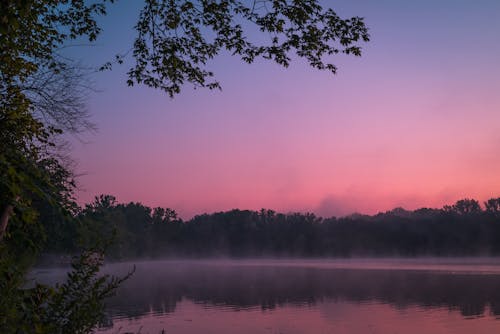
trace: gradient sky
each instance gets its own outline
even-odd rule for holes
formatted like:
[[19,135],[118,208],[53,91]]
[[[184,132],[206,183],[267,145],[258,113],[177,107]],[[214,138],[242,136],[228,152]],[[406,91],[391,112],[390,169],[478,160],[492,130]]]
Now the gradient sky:
[[[98,92],[89,96],[89,108],[99,129],[97,133],[83,136],[83,141],[73,140],[73,155],[78,163],[80,190],[77,197],[82,204],[102,193],[115,195],[120,202],[139,201],[147,205],[175,208],[185,219],[199,213],[241,208],[250,209],[270,208],[280,211],[311,211],[324,216],[349,214],[353,212],[374,213],[400,206],[410,209],[427,206],[438,207],[464,197],[471,197],[481,200],[500,195],[500,0],[423,0],[419,1],[383,0],[324,1],[344,17],[355,15],[364,16],[372,37],[361,58],[339,57],[334,61],[340,69],[336,76],[310,68],[303,61],[296,61],[287,69],[262,61],[249,65],[223,54],[210,65],[223,87],[223,91],[194,90],[186,85],[182,94],[172,100],[162,92],[147,88],[125,86],[127,66],[116,67],[110,72],[100,73],[93,78]],[[124,0],[111,7],[109,15],[102,20],[103,34],[95,46],[76,50],[73,55],[90,64],[101,64],[129,48],[135,35],[133,29],[141,2]]]

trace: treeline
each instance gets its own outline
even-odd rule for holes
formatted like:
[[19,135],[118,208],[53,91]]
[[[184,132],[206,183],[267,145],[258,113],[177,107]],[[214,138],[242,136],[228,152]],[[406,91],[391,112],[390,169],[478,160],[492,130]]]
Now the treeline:
[[398,208],[371,216],[356,214],[340,218],[320,218],[311,213],[293,213],[285,214],[263,209],[259,211],[239,210],[198,215],[187,221],[181,220],[173,209],[156,208],[152,209],[139,203],[118,204],[113,196],[101,196],[78,211],[76,223],[65,223],[54,215],[42,215],[47,233],[47,244],[46,251],[55,253],[72,252],[78,247],[89,247],[96,240],[110,237],[113,241],[108,252],[110,257],[115,259],[174,256],[198,257],[220,256],[241,257],[326,257],[377,256],[459,256],[500,255],[500,198],[491,199],[484,203],[483,209],[477,200],[465,199],[439,209],[424,208],[411,211]]

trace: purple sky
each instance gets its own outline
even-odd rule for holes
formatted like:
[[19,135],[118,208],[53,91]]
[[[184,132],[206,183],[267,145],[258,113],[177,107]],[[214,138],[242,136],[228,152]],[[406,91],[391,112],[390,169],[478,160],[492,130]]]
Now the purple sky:
[[[335,76],[314,70],[299,60],[287,69],[261,61],[248,65],[226,55],[219,57],[210,65],[223,87],[223,91],[194,90],[186,85],[182,94],[172,100],[161,92],[144,87],[126,87],[126,65],[95,75],[95,85],[100,91],[89,97],[89,108],[100,131],[83,136],[86,144],[73,140],[73,149],[79,171],[86,174],[80,178],[79,200],[84,204],[100,193],[114,194],[120,201],[139,201],[147,205],[175,208],[184,218],[199,213],[239,208],[258,209],[263,207],[283,211],[312,211],[321,215],[341,215],[354,212],[373,213],[401,206],[411,209],[424,206],[438,207],[464,197],[472,197],[480,200],[500,196],[500,43],[500,1],[484,1],[399,1],[346,0],[324,1],[344,17],[355,15],[364,16],[373,40],[364,46],[362,58],[338,57],[339,74]],[[103,34],[95,46],[78,50],[75,55],[90,64],[99,64],[128,49],[135,35],[132,28],[138,13],[139,2],[123,1],[111,7],[109,15],[102,20]]]

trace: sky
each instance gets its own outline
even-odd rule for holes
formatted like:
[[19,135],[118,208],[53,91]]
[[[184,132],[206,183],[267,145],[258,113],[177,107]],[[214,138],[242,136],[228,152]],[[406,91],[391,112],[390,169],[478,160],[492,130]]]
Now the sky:
[[[184,218],[207,212],[241,209],[269,208],[282,212],[308,211],[323,216],[343,216],[354,212],[372,214],[394,208],[440,207],[462,198],[475,198],[481,201],[500,196],[500,53],[500,2],[496,0],[461,1],[457,0],[430,0],[412,1],[390,0],[323,1],[343,17],[362,16],[370,29],[371,41],[363,46],[363,57],[339,56],[331,59],[339,68],[337,76],[315,70],[299,59],[286,69],[263,60],[250,65],[223,54],[209,65],[222,85],[222,92],[187,87],[174,99],[159,91],[142,86],[126,87],[126,64],[95,75],[93,79],[96,90],[88,98],[89,110],[99,131],[71,139],[73,156],[76,160],[79,186],[78,200],[82,205],[100,194],[112,194],[121,202],[141,202],[146,205],[174,208]],[[86,63],[98,65],[129,49],[135,36],[133,28],[140,8],[140,1],[123,0],[110,7],[108,16],[100,19],[104,31],[94,46],[74,48],[72,56]]]

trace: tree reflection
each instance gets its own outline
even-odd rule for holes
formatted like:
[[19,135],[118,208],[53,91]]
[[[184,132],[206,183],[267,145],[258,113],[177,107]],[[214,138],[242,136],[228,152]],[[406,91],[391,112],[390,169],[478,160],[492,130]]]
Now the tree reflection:
[[212,307],[221,307],[239,310],[258,308],[265,310],[270,310],[288,305],[307,307],[326,301],[370,302],[388,304],[396,308],[404,309],[416,306],[424,309],[439,308],[447,308],[451,310],[459,310],[464,317],[475,317],[483,315],[488,308],[493,315],[500,316],[500,275],[400,270],[384,270],[340,269],[284,266],[203,264],[160,262],[151,262],[138,265],[136,273],[132,279],[126,282],[117,295],[109,302],[110,316],[124,316],[132,318],[151,313],[164,314],[175,312],[177,305],[183,298]]

